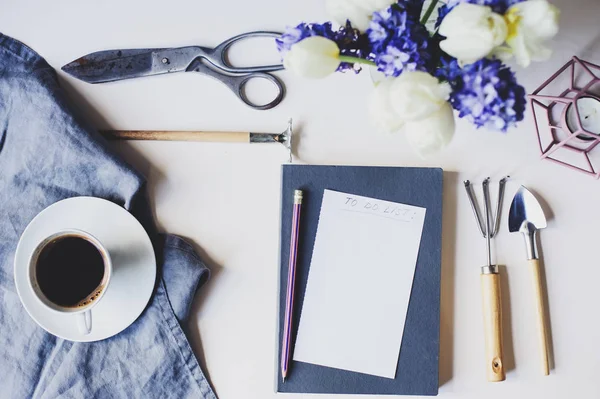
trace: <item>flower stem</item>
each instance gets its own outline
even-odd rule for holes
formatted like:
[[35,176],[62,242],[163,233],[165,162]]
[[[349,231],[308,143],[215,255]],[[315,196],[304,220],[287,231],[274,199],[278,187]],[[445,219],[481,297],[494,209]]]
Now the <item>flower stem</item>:
[[431,16],[439,0],[432,0],[428,8],[422,18],[421,21],[422,24],[425,25]]
[[347,56],[341,55],[338,57],[341,62],[351,63],[353,64],[355,63],[368,65],[375,66],[376,64],[372,61],[361,58],[351,56]]

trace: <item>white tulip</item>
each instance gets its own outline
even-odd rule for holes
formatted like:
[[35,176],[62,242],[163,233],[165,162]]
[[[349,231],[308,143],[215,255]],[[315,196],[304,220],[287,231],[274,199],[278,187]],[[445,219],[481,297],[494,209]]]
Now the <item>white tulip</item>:
[[558,31],[558,26],[559,10],[545,0],[529,0],[514,5],[509,8],[505,17],[508,23],[509,33],[506,42],[511,49],[519,65],[526,67],[533,61],[542,61],[548,59],[551,54],[551,50],[544,45],[545,41],[555,36]]
[[414,121],[423,119],[440,109],[443,105],[447,103],[451,90],[450,86],[446,83],[440,83],[438,79],[425,72],[417,71],[412,72],[405,72],[397,78],[393,79],[390,88],[390,94],[391,106],[398,117],[405,121]]
[[379,129],[386,132],[394,132],[401,129],[405,122],[394,111],[390,94],[390,89],[394,80],[393,78],[388,78],[379,82],[373,91],[371,95],[368,108],[370,117],[374,125]]
[[363,32],[368,28],[373,13],[385,9],[392,4],[396,3],[396,0],[326,0],[326,9],[331,18],[341,25],[345,25],[347,20],[351,21],[353,27]]
[[408,140],[416,151],[425,157],[439,150],[449,143],[453,136],[455,127],[453,109],[447,101],[451,89],[447,83],[441,83],[434,77],[424,72],[416,72],[405,72],[397,78],[389,78],[382,81],[377,85],[371,96],[369,104],[369,114],[375,126],[387,132],[394,132],[402,129],[406,132]]
[[326,38],[317,36],[313,36],[302,40],[292,46],[290,50],[285,54],[283,62],[285,68],[303,77],[318,78],[322,78],[336,71],[339,66],[340,62],[339,58],[340,50],[335,42]]
[[445,103],[439,110],[430,116],[424,119],[407,123],[404,128],[407,139],[414,150],[423,157],[427,157],[438,152],[449,144],[453,137],[455,130],[455,125],[454,114],[450,103]]
[[490,7],[466,3],[460,3],[449,12],[442,21],[439,28],[439,33],[447,38],[440,43],[441,50],[458,59],[461,64],[469,64],[487,56],[498,46],[504,43],[507,37],[508,29],[504,17],[492,11]]

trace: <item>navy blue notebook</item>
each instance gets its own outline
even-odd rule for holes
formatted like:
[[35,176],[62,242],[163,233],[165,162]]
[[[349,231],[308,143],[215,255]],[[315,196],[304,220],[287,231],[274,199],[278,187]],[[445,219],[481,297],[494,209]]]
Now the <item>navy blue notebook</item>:
[[[297,393],[427,395],[438,395],[438,377],[442,210],[442,170],[438,168],[284,165],[282,172],[282,191],[279,318],[277,382],[277,392]],[[317,228],[323,192],[327,189],[427,208],[426,215],[406,320],[395,379],[391,379],[300,362],[291,361],[288,376],[283,384],[279,364],[284,322],[293,197],[294,189],[303,189],[303,201],[301,217],[292,336],[296,336]]]

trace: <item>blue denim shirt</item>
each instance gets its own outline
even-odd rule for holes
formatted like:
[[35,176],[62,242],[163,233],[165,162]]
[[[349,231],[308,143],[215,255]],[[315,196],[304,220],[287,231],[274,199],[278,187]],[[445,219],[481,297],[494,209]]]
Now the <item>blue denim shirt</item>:
[[[58,83],[55,71],[35,52],[18,41],[0,34],[0,398],[216,398],[193,353],[185,335],[186,318],[196,289],[208,276],[208,270],[188,243],[177,237],[154,234],[143,178],[112,153],[94,130],[72,112]],[[13,278],[13,261],[17,243],[22,232],[35,215],[54,202],[70,197],[83,195],[101,197],[124,207],[140,220],[153,239],[159,267],[154,295],[142,315],[128,328],[114,337],[94,343],[75,343],[58,338],[41,329],[28,315],[18,298]]]

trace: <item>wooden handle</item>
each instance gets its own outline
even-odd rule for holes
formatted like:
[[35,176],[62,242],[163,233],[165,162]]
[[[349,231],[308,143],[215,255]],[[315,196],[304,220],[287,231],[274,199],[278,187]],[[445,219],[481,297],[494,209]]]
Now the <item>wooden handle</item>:
[[530,266],[532,277],[536,308],[540,351],[542,371],[543,375],[549,375],[549,362],[548,351],[547,334],[546,327],[547,329],[546,315],[544,303],[544,296],[541,272],[539,261],[538,259],[530,259],[528,262]]
[[219,132],[197,131],[153,131],[131,130],[105,130],[100,132],[108,139],[113,140],[150,140],[173,141],[187,141],[210,142],[249,142],[250,136],[250,132]]
[[483,309],[484,329],[485,335],[487,379],[491,382],[505,381],[505,372],[503,360],[502,333],[502,317],[501,294],[500,281],[499,274],[481,274],[481,281],[482,287]]

